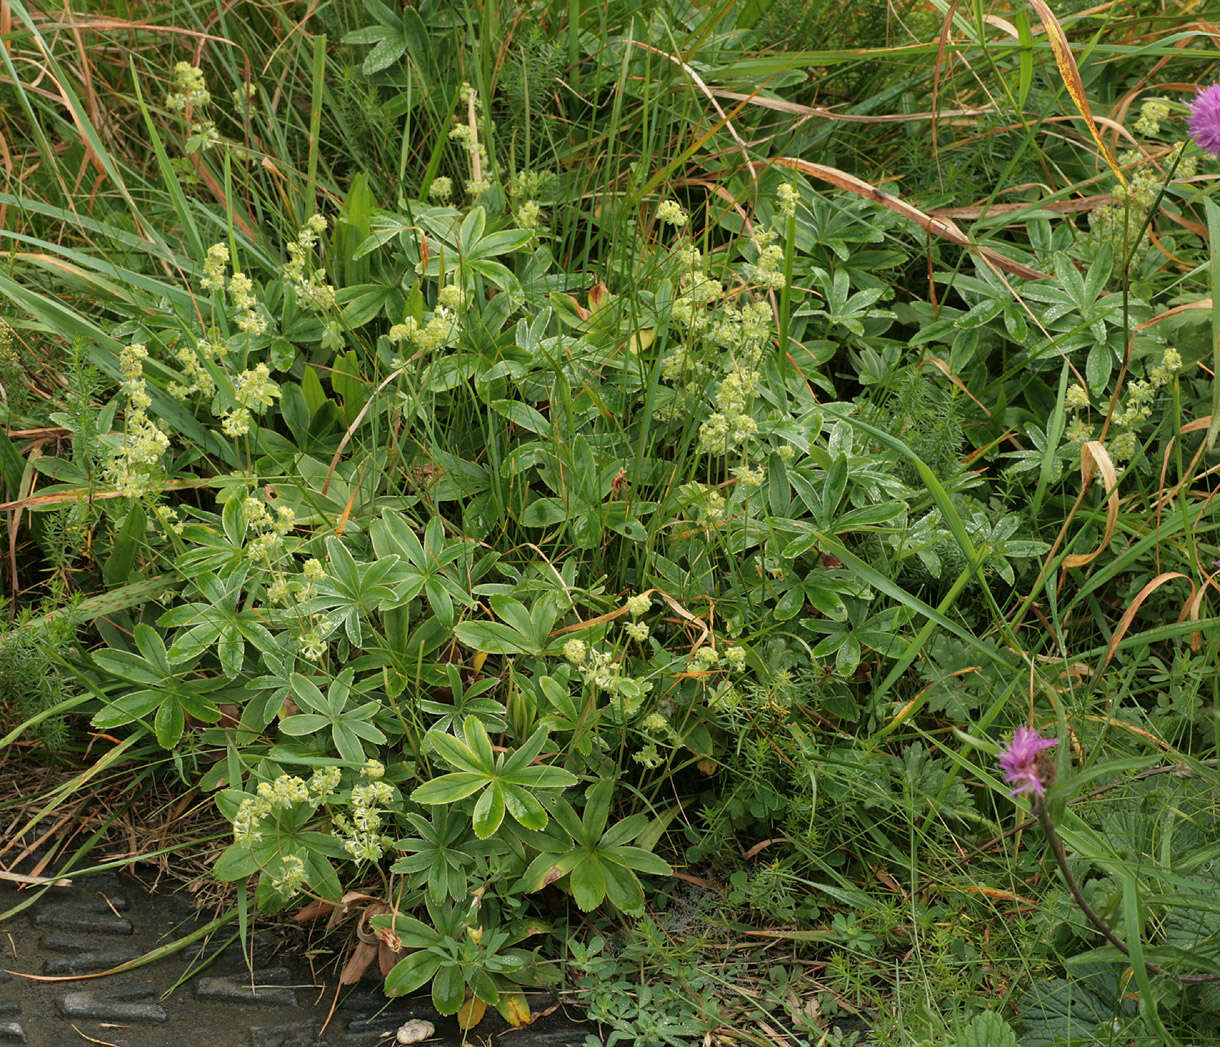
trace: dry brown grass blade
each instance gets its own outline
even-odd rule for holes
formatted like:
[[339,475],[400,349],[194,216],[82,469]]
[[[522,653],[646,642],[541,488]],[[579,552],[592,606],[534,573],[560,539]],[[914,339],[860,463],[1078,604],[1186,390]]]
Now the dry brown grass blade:
[[928,233],[946,240],[976,254],[994,267],[1030,280],[1051,279],[1050,275],[1020,263],[992,249],[975,243],[951,221],[933,217],[903,200],[888,193],[857,177],[839,169],[793,157],[782,157],[773,161],[779,166],[791,168],[880,204],[918,225]]
[[34,886],[48,885],[63,887],[71,886],[73,881],[68,878],[58,878],[33,875],[24,875],[0,870],[0,881]]
[[1120,183],[1126,187],[1127,181],[1103,139],[1091,109],[1080,73],[1062,26],[1044,0],[1028,0],[1042,22],[1045,29],[1064,85],[1085,122],[1093,139],[1106,162]]
[[932,218],[959,218],[973,220],[986,216],[1023,212],[1031,215],[1035,212],[1046,211],[1062,214],[1088,212],[1113,201],[1111,194],[1095,194],[1089,196],[1068,200],[1045,202],[1027,202],[985,205],[977,205],[953,208],[936,208],[927,212]]
[[[1098,668],[1098,672],[1104,670],[1113,657],[1121,641],[1126,634],[1135,616],[1143,602],[1162,585],[1174,579],[1185,578],[1189,581],[1186,575],[1180,572],[1163,572],[1144,585],[1124,612],[1118,623],[1104,657]],[[1192,582],[1192,598],[1196,589]],[[1189,606],[1189,599],[1186,606]]]
[[[1133,724],[1113,717],[1094,715],[1088,715],[1083,718],[1087,721],[1098,723],[1136,735],[1152,743],[1168,754],[1178,755],[1174,748],[1156,735]],[[1169,768],[1160,768],[1159,771],[1172,770]],[[1100,795],[1103,790],[1093,795]]]
[[[0,504],[0,512],[26,508],[34,508],[88,501],[108,500],[123,497],[118,491],[100,491],[80,488],[43,495],[33,495]],[[215,481],[208,479],[189,479],[170,482],[158,490],[164,491],[198,489],[216,485]]]
[[[1154,510],[1158,517],[1176,496],[1184,481],[1182,480],[1166,490],[1166,480],[1171,457],[1177,439],[1193,432],[1206,431],[1210,428],[1211,415],[1202,418],[1194,420],[1186,424],[1168,441],[1164,451],[1159,479],[1159,491]],[[1202,443],[1196,451],[1185,471],[1187,477],[1193,476],[1195,468],[1206,450],[1206,444]],[[1203,474],[1205,476],[1220,467],[1214,467]]]
[[919,366],[932,365],[938,370],[953,384],[958,388],[982,410],[987,417],[991,417],[991,412],[978,398],[973,395],[959,376],[952,372],[947,362],[938,357],[927,357],[922,360]]
[[[1102,537],[1097,546],[1092,552],[1084,554],[1073,554],[1064,558],[1063,567],[1067,569],[1086,565],[1094,560],[1107,546],[1117,523],[1119,508],[1118,481],[1116,469],[1102,442],[1090,440],[1084,443],[1081,448],[1081,495],[1085,493],[1091,485],[1095,473],[1100,472],[1106,491],[1106,523]],[[1078,500],[1065,524],[1071,520],[1079,504]]]
[[[3,169],[6,183],[13,184],[13,166],[11,153],[7,139],[0,131],[0,165]],[[8,228],[6,222],[8,210],[8,205],[4,204],[0,206],[0,229]]]
[[990,114],[995,111],[990,107],[955,109],[938,112],[928,111],[922,112],[872,115],[843,113],[822,107],[808,106],[786,100],[722,90],[714,90],[713,94],[718,97],[809,119],[817,118],[845,122],[868,124],[901,123],[934,119],[972,117]]

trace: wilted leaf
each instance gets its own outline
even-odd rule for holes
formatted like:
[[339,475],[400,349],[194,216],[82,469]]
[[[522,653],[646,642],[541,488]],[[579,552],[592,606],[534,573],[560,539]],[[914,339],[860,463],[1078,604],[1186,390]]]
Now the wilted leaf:
[[486,1004],[476,996],[468,999],[459,1007],[456,1016],[460,1027],[464,1030],[472,1029],[481,1022],[486,1010]]

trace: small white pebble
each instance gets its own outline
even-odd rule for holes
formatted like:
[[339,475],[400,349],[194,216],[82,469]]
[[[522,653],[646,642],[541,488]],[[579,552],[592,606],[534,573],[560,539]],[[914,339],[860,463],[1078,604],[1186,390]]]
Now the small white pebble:
[[399,1044],[415,1044],[432,1037],[435,1033],[435,1026],[429,1021],[421,1019],[411,1019],[398,1028],[395,1041]]

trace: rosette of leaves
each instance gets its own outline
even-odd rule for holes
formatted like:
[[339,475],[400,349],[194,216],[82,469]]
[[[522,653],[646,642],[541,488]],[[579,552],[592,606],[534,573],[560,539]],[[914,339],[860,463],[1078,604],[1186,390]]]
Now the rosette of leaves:
[[636,813],[607,828],[614,783],[603,780],[587,789],[585,807],[580,817],[563,797],[556,798],[553,804],[554,819],[565,836],[552,836],[554,848],[547,844],[526,870],[521,883],[527,891],[534,891],[565,877],[574,899],[582,911],[591,911],[608,899],[613,906],[627,913],[642,913],[644,902],[643,889],[637,873],[665,876],[673,874],[668,864],[649,850],[633,844],[647,828],[650,820],[645,812]]

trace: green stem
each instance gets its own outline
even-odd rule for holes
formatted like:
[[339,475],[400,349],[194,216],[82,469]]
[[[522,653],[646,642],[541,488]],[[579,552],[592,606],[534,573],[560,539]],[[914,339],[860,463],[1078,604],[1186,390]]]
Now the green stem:
[[[1094,911],[1085,898],[1077,881],[1069,868],[1066,852],[1045,804],[1035,800],[1036,814],[1056,861],[1061,874],[1076,904],[1098,931],[1126,957],[1132,955],[1126,944],[1117,937],[1107,922]],[[1163,975],[1177,980],[1180,984],[1189,985],[1220,981],[1220,972],[1206,974],[1180,975],[1165,969],[1149,961],[1144,961],[1144,967],[1150,974]]]

